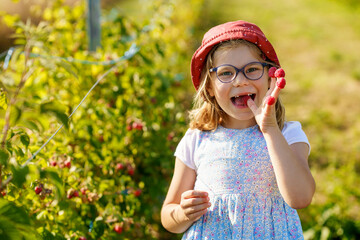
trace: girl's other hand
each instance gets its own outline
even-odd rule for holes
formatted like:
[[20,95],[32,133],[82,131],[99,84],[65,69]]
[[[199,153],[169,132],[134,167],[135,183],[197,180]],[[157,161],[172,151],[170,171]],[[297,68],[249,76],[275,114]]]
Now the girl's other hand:
[[193,190],[189,190],[184,192],[181,196],[180,208],[184,214],[185,220],[194,222],[207,212],[207,208],[211,206],[210,199],[207,192],[203,191]]

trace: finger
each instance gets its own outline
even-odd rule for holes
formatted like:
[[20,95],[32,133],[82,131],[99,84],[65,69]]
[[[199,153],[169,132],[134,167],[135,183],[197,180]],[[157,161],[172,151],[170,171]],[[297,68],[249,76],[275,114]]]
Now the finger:
[[210,202],[206,202],[198,205],[185,206],[182,204],[180,204],[180,206],[183,210],[185,215],[189,217],[191,215],[195,213],[197,213],[205,210],[211,206],[211,204]]
[[271,94],[274,90],[276,86],[276,78],[271,78],[271,80],[268,92],[267,91],[267,96],[271,95]]
[[204,214],[206,214],[208,210],[206,209],[204,209],[204,210],[190,214],[191,215],[188,215],[189,220],[196,221],[201,218]]
[[194,198],[186,199],[182,200],[180,204],[182,208],[191,208],[195,206],[202,206],[200,205],[209,203],[210,199],[211,198],[208,197],[204,198]]
[[254,101],[250,98],[247,100],[247,105],[254,114],[257,112],[258,108],[258,107]]
[[283,78],[278,78],[276,82],[276,85],[274,90],[271,94],[271,96],[272,96],[276,99],[277,99],[280,93],[281,89],[283,89],[285,87],[286,83],[286,82],[285,78],[281,77]]
[[208,197],[208,193],[206,191],[194,190],[190,190],[188,191],[187,191],[182,194],[182,198],[186,199],[191,198],[203,198]]
[[266,102],[267,106],[270,106],[275,104],[276,100],[276,98],[272,96],[268,96],[266,99]]

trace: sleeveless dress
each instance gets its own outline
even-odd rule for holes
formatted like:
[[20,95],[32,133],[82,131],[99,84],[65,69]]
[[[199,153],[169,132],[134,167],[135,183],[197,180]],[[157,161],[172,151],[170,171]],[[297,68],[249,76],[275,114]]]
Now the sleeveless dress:
[[[216,239],[220,240],[231,239],[303,239],[302,227],[296,210],[290,207],[284,200],[279,191],[265,140],[257,125],[246,129],[229,129],[219,126],[215,131],[202,131],[189,129],[177,147],[175,155],[189,167],[195,169],[197,176],[194,189],[208,192],[212,204],[208,211],[185,232],[182,239]],[[286,122],[283,133],[289,144],[296,142],[302,142],[309,143],[305,134],[301,129],[300,122]]]

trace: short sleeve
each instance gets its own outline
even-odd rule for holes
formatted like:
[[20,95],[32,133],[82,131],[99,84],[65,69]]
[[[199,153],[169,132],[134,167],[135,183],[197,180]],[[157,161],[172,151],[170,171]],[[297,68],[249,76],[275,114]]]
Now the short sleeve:
[[198,131],[200,130],[192,129],[188,129],[184,136],[179,143],[175,151],[174,156],[181,160],[184,164],[190,168],[195,170],[194,155],[196,143],[197,135],[198,137]]
[[284,127],[282,131],[282,133],[289,145],[299,142],[303,142],[307,144],[309,147],[309,154],[310,152],[310,144],[307,137],[305,133],[302,129],[300,122],[294,121],[288,121],[290,122],[285,122]]

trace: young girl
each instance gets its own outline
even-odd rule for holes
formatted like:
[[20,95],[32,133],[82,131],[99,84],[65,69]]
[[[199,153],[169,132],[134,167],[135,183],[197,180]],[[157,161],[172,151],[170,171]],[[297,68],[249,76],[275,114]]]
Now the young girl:
[[[268,71],[271,66],[279,67],[280,65],[273,47],[262,32],[256,25],[243,21],[224,23],[211,29],[204,36],[202,44],[193,56],[191,64],[192,81],[197,91],[194,108],[190,113],[190,128],[180,142],[175,152],[176,160],[173,178],[161,212],[162,225],[168,230],[175,233],[185,233],[182,239],[303,239],[301,223],[295,209],[304,208],[310,204],[315,190],[315,183],[308,166],[308,157],[310,150],[309,142],[299,122],[285,122],[284,117],[284,109],[278,97],[280,90],[274,77],[269,77]],[[272,104],[270,98],[277,101]]]

